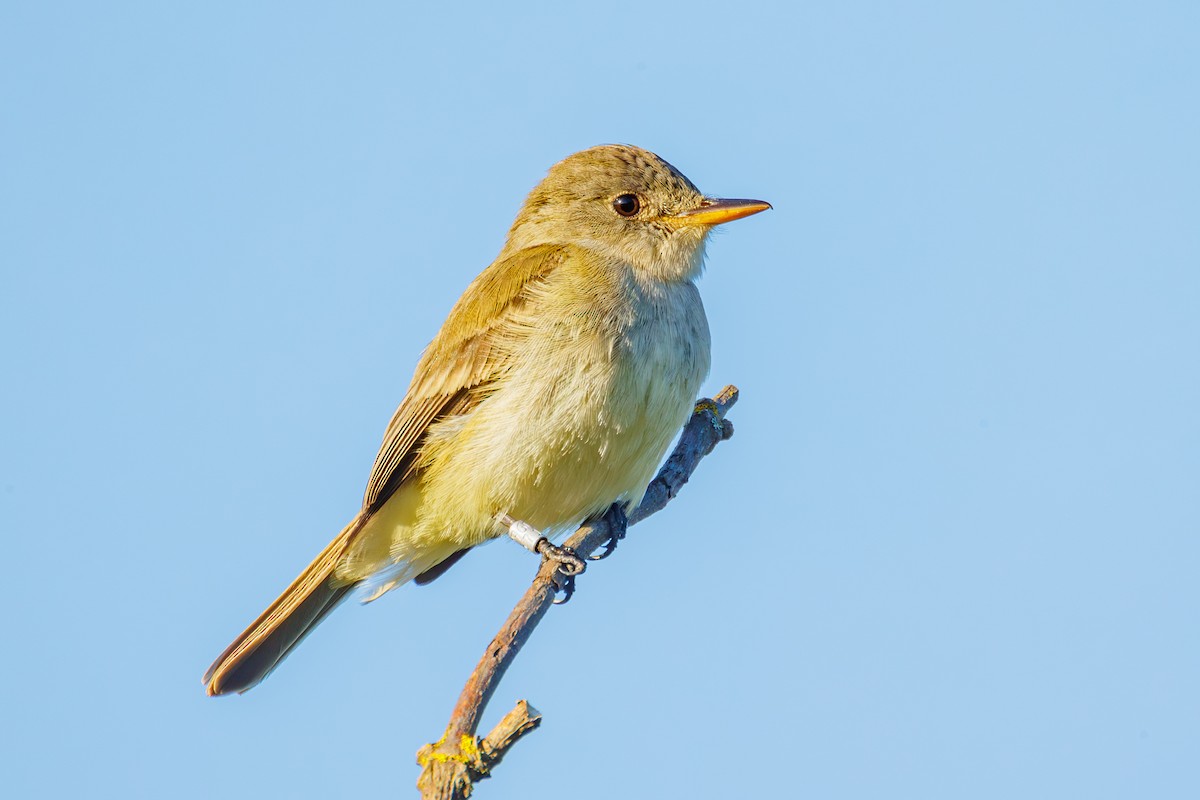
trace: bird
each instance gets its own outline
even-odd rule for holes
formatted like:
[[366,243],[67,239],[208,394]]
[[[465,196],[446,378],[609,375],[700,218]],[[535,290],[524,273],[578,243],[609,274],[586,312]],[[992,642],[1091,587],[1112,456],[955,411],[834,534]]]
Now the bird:
[[677,169],[651,151],[629,145],[600,145],[575,153],[555,164],[527,196],[496,259],[468,286],[419,360],[404,398],[389,422],[357,514],[282,594],[221,653],[202,677],[208,695],[241,694],[261,682],[328,614],[356,591],[367,601],[407,582],[425,583],[439,576],[471,548],[503,535],[516,522],[551,538],[612,507],[633,507],[639,502],[672,440],[686,421],[710,366],[711,334],[696,282],[704,267],[706,239],[714,226],[769,209],[769,202],[708,197]]

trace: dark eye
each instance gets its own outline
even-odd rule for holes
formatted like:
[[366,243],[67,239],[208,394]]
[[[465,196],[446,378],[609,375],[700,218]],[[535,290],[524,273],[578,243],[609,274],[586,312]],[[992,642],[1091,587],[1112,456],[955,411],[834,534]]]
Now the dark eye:
[[615,211],[620,215],[624,217],[631,217],[636,215],[641,209],[640,199],[635,194],[622,194],[614,199],[612,204]]

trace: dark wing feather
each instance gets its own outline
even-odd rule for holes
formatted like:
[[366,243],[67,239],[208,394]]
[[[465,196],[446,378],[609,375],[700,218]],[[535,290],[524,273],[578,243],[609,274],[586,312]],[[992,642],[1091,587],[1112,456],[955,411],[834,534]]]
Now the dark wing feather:
[[412,582],[419,586],[427,585],[440,577],[469,552],[470,548],[466,548],[457,551],[439,563],[415,577]]
[[417,399],[412,403],[407,397],[397,411],[388,429],[372,470],[364,499],[363,509],[369,513],[379,509],[412,473],[423,438],[430,424],[436,420],[465,413],[475,404],[470,389],[463,388],[453,394]]

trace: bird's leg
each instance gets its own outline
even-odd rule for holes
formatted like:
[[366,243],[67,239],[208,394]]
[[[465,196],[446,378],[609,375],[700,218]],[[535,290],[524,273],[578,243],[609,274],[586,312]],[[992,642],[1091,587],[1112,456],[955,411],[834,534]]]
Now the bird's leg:
[[586,562],[570,549],[555,545],[537,529],[523,521],[514,519],[506,513],[496,515],[496,520],[505,527],[509,537],[530,551],[541,555],[543,559],[555,562],[562,577],[557,587],[564,593],[563,599],[555,600],[556,604],[566,603],[574,592],[574,578],[585,571]]
[[628,524],[626,509],[624,503],[613,503],[601,518],[607,522],[610,534],[610,538],[606,542],[602,553],[587,557],[592,561],[598,561],[608,557],[614,552],[618,544],[626,535]]

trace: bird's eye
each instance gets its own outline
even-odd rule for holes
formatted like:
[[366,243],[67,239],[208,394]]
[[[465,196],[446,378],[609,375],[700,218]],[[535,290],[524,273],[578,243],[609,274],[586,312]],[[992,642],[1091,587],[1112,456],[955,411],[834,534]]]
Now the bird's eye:
[[612,204],[615,211],[620,215],[624,217],[632,217],[639,213],[641,206],[639,198],[633,194],[622,194],[614,199]]

